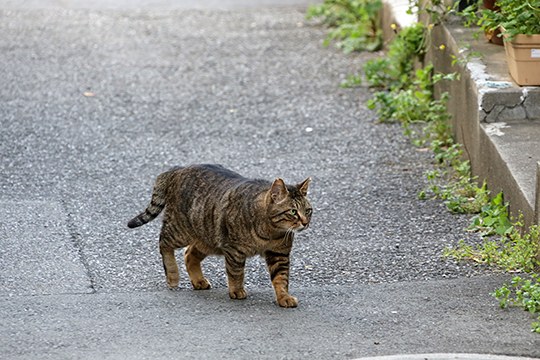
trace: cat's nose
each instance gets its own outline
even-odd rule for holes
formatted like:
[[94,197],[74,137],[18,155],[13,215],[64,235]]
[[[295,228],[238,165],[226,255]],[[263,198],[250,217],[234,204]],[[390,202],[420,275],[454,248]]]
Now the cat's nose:
[[307,228],[309,224],[309,220],[306,218],[302,216],[301,216],[299,220],[298,229],[299,231],[303,230]]

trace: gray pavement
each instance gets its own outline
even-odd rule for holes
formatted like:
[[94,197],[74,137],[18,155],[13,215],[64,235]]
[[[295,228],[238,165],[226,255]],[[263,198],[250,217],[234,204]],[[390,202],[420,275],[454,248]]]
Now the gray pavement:
[[[532,317],[518,309],[502,311],[488,293],[510,277],[488,269],[441,259],[441,250],[465,237],[477,242],[475,235],[464,233],[468,218],[449,215],[440,203],[418,201],[415,194],[424,186],[422,174],[430,165],[429,155],[411,148],[398,126],[377,124],[364,104],[370,95],[367,89],[342,89],[337,85],[346,75],[357,71],[372,54],[347,56],[321,46],[324,30],[304,23],[305,6],[295,2],[249,4],[233,1],[219,9],[176,2],[153,6],[151,1],[85,4],[81,2],[16,2],[0,0],[0,263],[0,358],[12,359],[95,359],[244,358],[337,359],[367,356],[456,352],[540,357],[540,337],[528,331]],[[222,259],[212,258],[203,264],[214,288],[206,292],[192,292],[184,272],[179,290],[167,291],[157,248],[158,221],[137,230],[126,229],[126,222],[146,206],[154,177],[171,165],[203,162],[220,163],[248,176],[299,181],[310,175],[313,179],[311,198],[315,209],[312,227],[297,238],[292,261],[291,291],[300,299],[299,309],[278,309],[264,265],[257,258],[248,262],[246,282],[250,297],[244,301],[228,300]]]

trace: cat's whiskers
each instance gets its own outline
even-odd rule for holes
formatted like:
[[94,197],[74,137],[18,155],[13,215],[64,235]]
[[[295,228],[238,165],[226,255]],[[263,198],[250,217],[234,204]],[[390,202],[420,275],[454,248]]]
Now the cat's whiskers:
[[290,238],[291,240],[294,234],[294,230],[293,227],[291,227],[286,230],[286,231],[282,241],[281,244],[282,245],[290,241]]

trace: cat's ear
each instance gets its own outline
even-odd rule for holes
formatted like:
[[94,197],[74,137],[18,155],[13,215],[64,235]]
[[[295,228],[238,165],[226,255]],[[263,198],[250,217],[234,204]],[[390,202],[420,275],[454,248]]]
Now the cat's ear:
[[282,201],[287,197],[289,192],[288,191],[284,182],[281,178],[276,178],[278,179],[275,179],[270,189],[270,195],[272,200],[276,203],[278,203]]
[[300,192],[303,196],[306,196],[308,191],[308,188],[311,182],[311,178],[309,177],[301,183],[297,185],[297,187]]

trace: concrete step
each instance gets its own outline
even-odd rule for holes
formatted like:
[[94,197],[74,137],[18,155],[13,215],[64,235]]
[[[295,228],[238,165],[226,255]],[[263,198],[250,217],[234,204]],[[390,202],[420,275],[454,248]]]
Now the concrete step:
[[[527,224],[540,223],[539,211],[540,200],[538,195],[540,164],[540,87],[520,87],[513,81],[508,72],[504,47],[489,43],[482,35],[478,36],[478,29],[465,28],[457,21],[434,27],[426,63],[433,62],[437,71],[446,73],[457,72],[460,76],[459,80],[440,84],[437,89],[438,94],[447,90],[451,96],[448,105],[452,118],[454,133],[458,141],[464,145],[465,152],[471,162],[473,174],[481,180],[486,180],[492,193],[503,191],[506,199],[510,204],[510,210],[514,216],[522,213]],[[387,38],[392,37],[391,22],[405,27],[412,22],[411,16],[404,13],[406,0],[386,0],[383,18],[383,27]],[[444,51],[438,47],[445,44]]]

